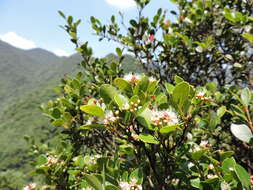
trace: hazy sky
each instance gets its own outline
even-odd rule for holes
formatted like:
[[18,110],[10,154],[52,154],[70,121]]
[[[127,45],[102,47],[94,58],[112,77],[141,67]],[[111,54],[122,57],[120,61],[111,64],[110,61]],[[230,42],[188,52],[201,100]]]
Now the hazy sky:
[[[82,23],[79,28],[79,33],[82,41],[88,41],[92,47],[96,56],[103,56],[111,52],[114,52],[116,45],[111,42],[103,41],[105,42],[98,42],[98,38],[92,34],[93,32],[91,28],[89,20],[90,16],[95,16],[105,23],[108,23],[112,14],[116,14],[120,11],[124,13],[126,19],[138,16],[135,4],[133,0],[0,0],[0,39],[20,48],[28,49],[36,47],[40,47],[54,52],[59,55],[68,55],[74,53],[74,48],[67,35],[59,26],[65,24],[62,18],[58,15],[57,11],[59,10],[63,11],[66,15],[71,15],[77,19],[82,19]],[[176,9],[175,5],[170,2],[170,0],[152,0],[149,6],[145,10],[145,14],[151,16],[155,14],[157,9],[161,7],[169,10]],[[167,17],[173,17],[170,13]]]

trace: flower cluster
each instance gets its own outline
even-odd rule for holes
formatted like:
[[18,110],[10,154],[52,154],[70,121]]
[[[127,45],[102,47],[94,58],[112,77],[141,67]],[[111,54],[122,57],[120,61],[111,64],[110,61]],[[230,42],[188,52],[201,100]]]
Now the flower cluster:
[[131,112],[137,111],[137,110],[142,108],[143,107],[138,104],[140,104],[140,100],[135,101],[137,102],[130,102],[130,105],[129,103],[125,103],[122,107],[123,110],[129,110]]
[[28,185],[23,188],[23,190],[33,190],[38,186],[34,183],[33,183],[29,185]]
[[206,140],[202,140],[199,145],[199,146],[203,148],[207,148],[209,146],[209,142]]
[[208,174],[207,177],[209,179],[217,178],[219,176],[212,174]]
[[104,121],[103,119],[103,124],[107,125],[112,124],[118,121],[119,120],[119,116],[117,115],[119,115],[119,111],[115,111],[115,113],[114,113],[110,110],[111,111],[106,111]]
[[119,183],[121,190],[142,190],[142,186],[141,185],[137,185],[137,180],[135,179],[133,179],[129,182],[131,183],[126,182],[122,182],[124,181],[120,182],[120,185]]
[[58,158],[57,158],[53,156],[49,156],[47,159],[47,161],[46,165],[51,166],[57,164],[59,162]]
[[157,111],[153,111],[152,114],[151,119],[152,123],[156,126],[169,126],[174,125],[179,123],[179,121],[177,115],[172,109],[167,109],[169,110]]
[[104,102],[103,104],[103,99],[101,98],[98,100],[94,99],[93,101],[93,105],[94,104],[100,107],[104,110],[106,109],[106,106]]
[[153,34],[146,35],[148,34],[144,35],[144,36],[143,40],[148,44],[150,44],[154,42],[155,40],[155,35]]
[[206,97],[205,93],[206,95],[205,91],[200,91],[196,94],[196,98],[202,100],[203,101],[207,101],[211,99],[208,97]]
[[136,84],[141,80],[142,76],[138,74],[133,75],[133,74],[130,73],[128,74],[123,77],[124,79],[125,80],[130,83],[135,84]]

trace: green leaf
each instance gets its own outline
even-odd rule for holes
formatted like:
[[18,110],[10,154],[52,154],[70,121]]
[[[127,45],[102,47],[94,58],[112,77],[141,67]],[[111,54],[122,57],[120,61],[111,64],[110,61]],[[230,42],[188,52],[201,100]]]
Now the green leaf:
[[159,81],[153,81],[149,83],[148,88],[147,90],[148,94],[153,94],[156,89],[157,89]]
[[253,44],[253,35],[252,35],[249,33],[244,33],[241,35],[251,43]]
[[72,16],[68,16],[68,17],[67,21],[69,25],[71,25],[73,21],[73,17]]
[[176,84],[178,84],[182,82],[184,82],[183,78],[180,77],[176,75],[174,77],[174,82],[175,80]]
[[204,181],[201,183],[213,184],[219,181],[219,178],[217,177],[213,177],[215,178],[211,178]]
[[130,19],[130,23],[133,27],[137,27],[138,25],[136,21],[132,19],[131,21]]
[[167,102],[167,96],[165,94],[161,93],[155,98],[155,101],[157,105],[158,106],[162,104],[168,103]]
[[217,90],[217,84],[214,82],[209,82],[205,85],[207,90],[214,92]]
[[59,10],[58,12],[60,16],[64,18],[65,19],[66,18],[63,12]]
[[194,160],[198,160],[203,156],[206,151],[205,149],[201,149],[201,150],[196,151],[192,153],[192,157]]
[[231,157],[234,153],[234,151],[227,151],[222,153],[221,152],[220,157],[222,161],[226,159],[227,158]]
[[83,176],[86,181],[87,181],[90,186],[91,186],[96,190],[103,190],[103,187],[101,183],[97,177],[93,175],[84,174],[84,176]]
[[234,168],[235,168],[235,172],[237,176],[245,188],[249,188],[251,184],[250,177],[250,175],[248,173],[241,165],[237,164],[236,164]]
[[240,95],[242,102],[242,104],[246,107],[248,107],[251,101],[251,93],[249,89],[248,88],[244,88],[241,92],[241,97]]
[[199,178],[196,178],[191,180],[190,179],[191,185],[192,186],[196,188],[199,189],[200,185],[200,179]]
[[119,57],[123,56],[122,55],[122,50],[120,48],[116,48],[116,51]]
[[83,125],[78,128],[82,130],[97,129],[105,129],[105,126],[101,124],[90,124],[88,125]]
[[152,112],[149,108],[145,108],[142,112],[138,112],[137,117],[137,121],[142,125],[152,130],[151,121]]
[[169,133],[175,131],[177,129],[178,125],[174,125],[170,126],[166,126],[160,129],[160,133]]
[[124,96],[119,94],[115,96],[114,99],[115,103],[118,105],[119,109],[122,109],[124,104],[128,104],[128,98],[127,98]]
[[169,83],[165,83],[165,87],[167,92],[169,93],[167,94],[172,94],[175,87],[175,86]]
[[116,78],[114,81],[115,86],[116,86],[120,89],[124,91],[130,91],[131,89],[131,84],[129,83],[125,80],[121,78]]
[[233,104],[229,105],[232,107],[230,108],[234,113],[234,114],[238,116],[246,121],[247,121],[247,117],[246,117],[244,112],[243,111],[239,106]]
[[102,108],[96,105],[82,105],[84,106],[80,106],[80,109],[84,112],[88,114],[100,117],[104,116],[104,112]]
[[85,166],[84,157],[85,156],[79,156],[75,159],[74,164],[80,167],[81,168],[83,168]]
[[226,111],[226,106],[224,106],[220,107],[217,111],[217,116],[221,118],[226,112],[227,110]]
[[153,136],[149,134],[146,134],[142,133],[139,135],[139,139],[144,142],[146,143],[155,144],[159,144],[159,141]]
[[147,89],[149,84],[149,78],[145,76],[146,77],[142,77],[141,79],[135,87],[134,90],[134,94],[136,95],[140,94],[141,91],[146,92]]
[[226,19],[232,22],[236,22],[237,20],[235,17],[235,16],[234,12],[232,15],[232,11],[228,8],[225,8],[224,11],[224,13],[223,13]]
[[178,84],[177,84],[174,90],[173,91],[172,98],[174,103],[180,107],[181,108],[184,104],[185,102],[188,98],[189,93],[190,89],[189,84],[186,82],[182,82]]
[[46,163],[47,163],[47,157],[44,155],[39,156],[36,160],[36,164],[38,165],[42,165]]
[[130,177],[129,175],[130,180],[135,179],[138,181],[135,183],[140,184],[142,184],[143,180],[143,174],[142,169],[136,168],[138,169],[135,169],[132,173],[131,171]]
[[112,86],[108,84],[104,84],[106,85],[102,85],[100,88],[100,95],[103,99],[105,103],[110,103],[113,99],[118,93],[118,92],[115,87]]
[[121,190],[119,188],[111,184],[109,186],[108,184],[105,188],[105,190]]
[[220,117],[218,117],[216,113],[213,111],[211,111],[210,115],[209,124],[209,128],[213,130],[215,129],[218,124],[220,124],[221,120]]
[[231,127],[230,128],[233,135],[242,141],[249,143],[250,139],[253,138],[253,135],[250,129],[247,125],[243,124],[231,124]]
[[53,117],[57,119],[61,117],[61,112],[58,108],[54,108],[52,114]]
[[229,173],[229,172],[233,171],[236,164],[236,160],[235,162],[234,158],[226,158],[222,163],[222,169],[225,173]]
[[55,126],[60,126],[64,124],[65,123],[64,120],[60,119],[57,119],[55,120],[51,123]]

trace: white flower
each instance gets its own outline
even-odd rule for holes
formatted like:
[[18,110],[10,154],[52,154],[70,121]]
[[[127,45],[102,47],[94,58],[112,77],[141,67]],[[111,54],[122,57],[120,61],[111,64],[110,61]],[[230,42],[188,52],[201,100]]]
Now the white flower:
[[152,121],[154,125],[159,126],[159,125],[166,126],[174,125],[178,123],[179,123],[179,121],[176,113],[171,109],[166,109],[168,110],[158,111],[154,111],[152,112],[151,121]]
[[131,108],[130,107],[129,103],[124,103],[126,104],[123,104],[122,108],[123,110],[127,110]]
[[191,162],[189,162],[187,166],[189,167],[187,168],[190,168],[194,166],[195,165]]
[[187,136],[188,140],[192,140],[193,137],[191,133],[187,133]]
[[131,183],[123,182],[123,181],[119,183],[119,187],[120,185],[121,190],[133,190],[131,189],[138,190],[142,190],[142,186],[140,185],[135,184],[137,183],[137,180],[135,179],[133,179],[129,182]]
[[50,165],[48,166],[56,164],[59,160],[58,159],[58,158],[51,156],[50,155],[47,159],[47,165]]
[[231,190],[230,185],[225,182],[222,182],[220,186],[222,190]]
[[129,184],[126,182],[120,182],[119,186],[120,186],[122,190],[128,190],[129,188]]
[[203,101],[207,100],[210,100],[210,98],[205,96],[206,92],[204,91],[199,91],[198,93],[197,91],[196,98],[197,98],[201,100],[205,100]]
[[214,169],[214,165],[213,164],[209,164],[208,167],[211,171],[212,170]]
[[207,142],[209,141],[201,141],[200,144],[201,147],[207,147],[209,143]]
[[212,179],[218,177],[217,175],[209,174],[207,176],[208,179]]
[[152,82],[157,81],[156,78],[155,78],[151,76],[150,78],[149,76],[149,82]]
[[128,74],[123,77],[124,79],[125,80],[131,83],[135,83],[134,84],[138,82],[140,82],[138,81],[142,78],[141,75],[137,74],[134,75],[130,73]]
[[193,23],[192,20],[187,17],[184,19],[184,23],[185,22],[189,24],[192,24]]
[[107,125],[113,123],[114,123],[119,119],[116,117],[115,116],[111,110],[110,111],[106,111],[104,120],[104,124]]
[[94,122],[94,118],[92,117],[88,119],[86,123],[86,125],[90,125]]
[[90,99],[93,101],[91,103],[98,106],[104,110],[106,109],[106,105],[102,102],[104,100],[102,99],[98,100],[94,99]]
[[201,150],[202,149],[198,146],[194,146],[193,150],[191,151],[196,152]]
[[201,91],[197,92],[196,96],[199,97],[204,97],[205,96],[205,92],[204,91]]
[[37,185],[34,183],[33,183],[29,185],[24,187],[23,190],[31,190],[35,189]]
[[252,28],[252,27],[248,25],[249,26],[245,26],[245,31],[249,33],[250,33],[250,32]]

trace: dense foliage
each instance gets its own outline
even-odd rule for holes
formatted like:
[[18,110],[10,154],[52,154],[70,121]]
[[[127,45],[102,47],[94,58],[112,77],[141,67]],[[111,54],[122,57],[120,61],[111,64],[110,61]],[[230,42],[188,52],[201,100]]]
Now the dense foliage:
[[92,27],[97,34],[102,39],[107,39],[117,41],[135,55],[138,59],[146,68],[149,72],[163,80],[172,81],[174,72],[193,84],[205,84],[206,82],[216,80],[220,85],[231,84],[232,81],[237,84],[243,82],[249,84],[250,76],[250,72],[252,68],[252,50],[248,40],[252,42],[252,17],[253,11],[252,7],[253,5],[252,1],[246,0],[204,0],[189,1],[183,0],[172,0],[178,5],[178,11],[171,11],[172,15],[176,15],[176,23],[167,15],[167,11],[162,9],[158,10],[156,15],[151,19],[147,16],[143,15],[143,10],[150,1],[137,0],[139,12],[137,19],[133,19],[129,21],[130,24],[126,31],[120,31],[126,27],[120,27],[116,21],[115,16],[111,16],[111,23],[107,25],[103,25],[98,19],[91,17]]
[[[3,189],[2,184],[8,184],[9,189],[21,189],[27,182],[32,180],[30,173],[31,168],[30,163],[33,158],[27,155],[28,147],[26,142],[23,137],[27,135],[36,137],[36,142],[46,142],[53,137],[58,129],[50,127],[50,123],[47,118],[43,116],[38,108],[42,103],[50,100],[56,98],[57,94],[57,88],[55,88],[63,74],[72,76],[81,69],[77,64],[81,59],[80,54],[75,54],[69,57],[58,57],[53,54],[42,49],[24,50],[18,49],[10,45],[0,41],[0,81],[2,82],[0,85],[0,143],[1,147],[9,147],[0,149],[0,189]],[[135,59],[130,55],[126,55],[122,65],[123,72],[129,72],[136,71],[143,72],[141,65],[137,63]],[[108,54],[105,58],[109,63],[117,59],[115,54]]]
[[[253,135],[253,93],[250,89],[252,60],[252,1],[199,0],[193,1],[181,0],[173,1],[179,5],[178,13],[172,11],[177,17],[175,23],[166,19],[166,12],[160,9],[151,21],[141,13],[150,0],[136,0],[139,13],[137,20],[130,20],[126,34],[120,33],[121,28],[116,22],[115,16],[111,16],[111,24],[103,25],[98,19],[91,17],[92,27],[101,39],[115,40],[124,46],[116,49],[118,59],[109,63],[106,59],[92,58],[92,51],[87,42],[80,45],[77,30],[80,20],[74,21],[72,17],[59,12],[67,23],[63,28],[70,36],[82,58],[81,65],[84,69],[74,77],[63,78],[59,97],[40,107],[55,127],[61,128],[57,143],[53,146],[35,144],[33,138],[25,138],[31,145],[31,154],[36,160],[34,173],[44,176],[43,184],[31,184],[25,187],[26,190],[39,189],[55,189],[59,190],[80,189],[110,190],[173,189],[210,189],[235,190],[252,189],[251,175],[253,171],[252,139]],[[124,59],[123,50],[133,53],[146,70],[146,74],[123,73],[122,63]]]

